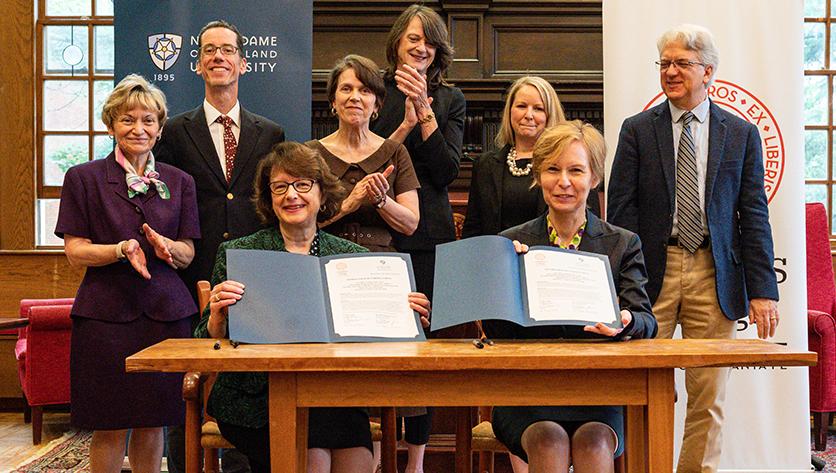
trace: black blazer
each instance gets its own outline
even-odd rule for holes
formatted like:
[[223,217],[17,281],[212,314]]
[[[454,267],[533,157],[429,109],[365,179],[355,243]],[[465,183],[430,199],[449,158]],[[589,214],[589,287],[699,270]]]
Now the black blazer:
[[195,284],[198,280],[210,278],[218,247],[223,241],[248,235],[262,228],[251,199],[253,192],[253,183],[258,162],[268,153],[273,145],[284,140],[284,133],[281,127],[268,119],[241,109],[241,126],[237,153],[231,183],[227,183],[207,125],[202,103],[197,108],[174,117],[166,123],[160,141],[154,149],[154,155],[157,160],[173,165],[191,175],[195,180],[202,239],[195,241],[195,257],[190,266],[181,272],[181,276],[192,294],[196,294]]
[[[657,323],[645,289],[647,277],[640,241],[636,234],[602,221],[591,212],[587,210],[587,225],[579,247],[580,251],[600,254],[608,256],[617,293],[620,309],[628,309],[632,314],[632,320],[616,338],[654,338],[657,332]],[[530,339],[563,338],[601,338],[600,335],[585,332],[580,326],[550,326],[522,327],[513,323],[502,321],[485,321],[486,330],[491,338],[519,338]],[[499,234],[510,239],[519,241],[530,246],[550,244],[547,231],[546,214],[521,225],[509,229]]]
[[[418,191],[420,215],[419,226],[411,237],[395,233],[395,245],[400,251],[423,250],[433,250],[436,244],[455,240],[455,230],[452,218],[452,209],[449,201],[447,187],[457,176],[462,155],[463,132],[466,102],[463,94],[457,87],[441,86],[428,94],[434,99],[431,107],[439,128],[424,141],[421,135],[420,125],[416,125],[403,144],[409,153],[421,187]],[[371,124],[372,131],[387,139],[398,127],[404,118],[405,95],[398,90],[394,81],[386,81],[386,97],[378,119]]]
[[[474,162],[468,200],[467,213],[462,232],[463,238],[481,235],[495,235],[504,230],[501,226],[502,216],[502,180],[504,171],[508,173],[506,159],[512,145],[506,145],[500,149],[496,149],[483,154]],[[537,214],[544,213],[547,207],[544,201],[539,199],[537,209]]]
[[[706,172],[705,209],[715,269],[716,288],[720,308],[727,319],[734,320],[748,316],[748,301],[753,298],[778,299],[776,276],[773,266],[773,244],[763,177],[764,173],[760,135],[755,126],[723,110],[712,102],[710,106],[708,163]],[[675,204],[675,159],[669,102],[666,102],[625,120],[622,126],[609,181],[607,214],[609,221],[637,233],[643,242],[649,276],[648,293],[653,302],[658,297],[665,274],[667,242],[671,234]]]

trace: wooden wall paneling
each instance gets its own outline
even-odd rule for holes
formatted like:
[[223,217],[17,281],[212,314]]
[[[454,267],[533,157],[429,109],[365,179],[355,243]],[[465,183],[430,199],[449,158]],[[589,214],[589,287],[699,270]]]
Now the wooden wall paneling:
[[448,30],[455,53],[453,63],[450,67],[448,76],[453,77],[480,77],[484,76],[483,51],[483,29],[484,17],[482,13],[451,13],[448,17]]
[[17,317],[20,298],[55,298],[74,297],[85,270],[71,267],[66,257],[62,251],[1,251],[0,256],[0,266],[3,270],[0,280],[0,317]]
[[0,17],[0,29],[3,33],[6,56],[4,67],[0,69],[0,101],[3,105],[3,112],[0,116],[0,192],[0,249],[32,249],[34,244],[35,225],[34,218],[35,184],[34,155],[34,46],[35,34],[34,14],[35,2],[31,0],[0,0],[0,11],[5,12]]

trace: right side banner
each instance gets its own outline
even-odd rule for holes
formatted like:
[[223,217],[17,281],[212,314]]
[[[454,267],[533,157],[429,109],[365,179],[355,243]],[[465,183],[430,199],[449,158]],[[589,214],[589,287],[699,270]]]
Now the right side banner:
[[[707,95],[720,107],[756,125],[760,131],[765,173],[764,178],[774,242],[775,258],[774,264],[779,285],[781,323],[772,342],[783,343],[797,350],[807,350],[804,191],[803,104],[803,0],[705,0],[701,2],[672,2],[668,0],[603,0],[604,87],[605,135],[608,148],[607,176],[611,167],[622,123],[627,118],[664,101],[658,67],[654,63],[659,57],[655,42],[666,30],[683,23],[702,25],[712,31],[720,54],[719,67]],[[727,388],[721,472],[810,472],[810,442],[808,368],[776,368],[732,369]],[[675,460],[679,454],[687,400],[684,385],[684,371],[677,370],[676,381],[679,397],[676,407],[675,438]],[[757,338],[757,329],[748,325],[748,318],[738,322],[737,338]]]

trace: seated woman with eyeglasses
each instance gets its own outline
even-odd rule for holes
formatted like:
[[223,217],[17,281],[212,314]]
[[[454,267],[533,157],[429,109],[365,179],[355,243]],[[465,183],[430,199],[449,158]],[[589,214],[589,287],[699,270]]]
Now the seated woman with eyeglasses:
[[[318,152],[299,143],[287,142],[277,145],[259,164],[254,185],[254,200],[258,215],[268,227],[250,235],[223,243],[219,249],[213,273],[210,303],[194,333],[197,337],[228,338],[227,316],[229,307],[246,295],[242,283],[226,279],[226,249],[260,249],[321,256],[368,251],[361,246],[319,230],[317,223],[330,219],[339,212],[345,191]],[[220,373],[208,400],[207,411],[217,419],[221,434],[249,459],[253,473],[270,472],[267,378],[266,373]],[[373,471],[372,443],[367,412],[361,408],[313,408],[309,410],[308,455],[308,472],[353,472]],[[428,327],[429,301],[422,293],[409,293],[409,305],[420,314],[422,324]]]

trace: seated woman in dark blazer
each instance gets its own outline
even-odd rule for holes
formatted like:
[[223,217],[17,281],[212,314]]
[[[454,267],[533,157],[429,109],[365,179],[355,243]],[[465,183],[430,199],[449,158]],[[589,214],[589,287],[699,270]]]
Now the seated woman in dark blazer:
[[528,221],[546,211],[546,205],[540,191],[532,187],[531,164],[532,151],[536,141],[545,129],[565,120],[563,109],[555,91],[546,80],[535,76],[525,76],[515,81],[509,88],[500,126],[495,141],[498,148],[480,155],[473,166],[466,218],[462,232],[463,238],[481,235],[496,235],[501,231]]
[[[534,147],[532,167],[535,183],[540,186],[549,211],[539,217],[500,233],[512,240],[519,252],[526,252],[529,245],[553,245],[563,248],[607,255],[611,265],[624,328],[617,330],[600,323],[594,326],[558,326],[522,327],[512,323],[494,321],[486,324],[489,335],[494,338],[598,338],[607,337],[617,340],[655,337],[657,325],[644,287],[647,279],[639,237],[633,233],[602,221],[585,208],[589,191],[600,183],[603,176],[605,149],[603,137],[593,126],[577,121],[561,123],[543,132]],[[515,454],[528,461],[531,472],[568,472],[571,459],[576,471],[613,472],[613,456],[621,455],[624,446],[622,408],[617,406],[526,406],[522,407],[495,407],[493,417],[493,426],[497,437]]]
[[[317,224],[331,218],[339,212],[345,191],[336,176],[332,174],[320,153],[299,143],[285,142],[275,146],[259,164],[254,185],[254,199],[257,213],[267,228],[247,236],[223,243],[219,248],[213,272],[210,303],[195,331],[196,338],[228,338],[228,307],[247,295],[241,283],[227,279],[226,249],[257,249],[323,256],[368,251],[359,245],[319,230]],[[270,472],[267,373],[220,373],[208,399],[207,412],[217,419],[221,434],[248,458],[253,473]],[[371,472],[373,467],[372,446],[368,414],[363,408],[311,408],[309,412],[308,435],[308,473],[342,473]],[[428,326],[429,300],[422,293],[409,293],[410,306],[421,314],[423,326]]]

